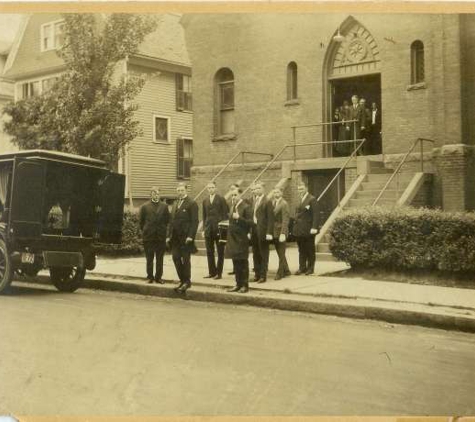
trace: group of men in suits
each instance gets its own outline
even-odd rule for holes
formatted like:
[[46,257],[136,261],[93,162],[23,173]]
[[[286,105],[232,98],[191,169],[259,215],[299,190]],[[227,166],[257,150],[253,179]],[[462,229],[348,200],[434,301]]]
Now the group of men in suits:
[[[286,257],[286,244],[289,234],[290,211],[288,203],[283,197],[282,189],[275,187],[270,196],[265,194],[263,184],[259,182],[252,185],[252,198],[243,200],[241,190],[236,186],[232,187],[229,202],[216,192],[216,185],[211,181],[207,186],[208,195],[203,201],[203,231],[206,247],[209,275],[204,278],[222,279],[225,256],[233,261],[233,271],[237,284],[229,290],[244,293],[249,290],[249,246],[252,247],[254,277],[252,281],[259,283],[266,283],[269,260],[269,245],[273,244],[279,259],[279,265],[274,279],[278,280],[291,274]],[[146,259],[147,279],[149,283],[163,283],[163,258],[166,248],[170,249],[180,284],[175,290],[184,294],[191,285],[191,254],[196,251],[194,242],[198,228],[198,204],[187,195],[186,185],[180,183],[177,188],[177,198],[170,212],[167,205],[160,200],[160,190],[156,187],[152,187],[150,200],[141,207],[139,217]],[[319,231],[318,204],[315,198],[309,193],[304,183],[298,185],[299,200],[293,227],[293,234],[297,241],[299,253],[299,269],[295,274],[313,274],[315,262],[315,236]],[[219,232],[219,222],[229,220],[226,243]],[[155,258],[155,275],[153,271],[153,262]]]
[[[335,109],[333,121],[342,123],[336,127],[336,139],[339,141],[348,141],[354,139],[366,139],[365,144],[362,146],[361,153],[365,155],[381,153],[381,113],[376,102],[372,102],[371,109],[367,107],[365,98],[360,98],[356,95],[351,96],[351,105],[345,100],[342,106]],[[342,143],[337,146],[337,151],[347,156],[353,149],[352,143]],[[356,120],[355,123],[350,121]]]

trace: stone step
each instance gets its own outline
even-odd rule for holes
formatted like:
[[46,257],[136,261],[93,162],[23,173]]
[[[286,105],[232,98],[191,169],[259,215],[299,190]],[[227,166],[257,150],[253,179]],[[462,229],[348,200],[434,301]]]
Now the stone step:
[[[361,191],[381,191],[384,187],[386,183],[386,181],[382,181],[384,182],[363,182],[360,186],[360,188],[358,192]],[[392,190],[398,190],[401,194],[405,190],[409,183],[409,181],[407,181],[401,180],[403,181],[399,181],[399,185],[396,181],[391,182],[387,189]]]
[[[354,208],[371,206],[376,198],[362,198],[358,199],[350,199],[350,200],[347,206],[349,208]],[[392,207],[396,206],[396,200],[380,199],[377,204],[378,206],[387,207]]]
[[[361,191],[357,191],[355,194],[354,199],[358,199],[371,198],[375,199],[380,194],[381,190],[363,190]],[[401,195],[403,191],[390,190],[386,190],[382,195],[382,199],[388,199],[395,200]]]
[[329,243],[318,243],[317,246],[317,252],[326,253],[330,253]]
[[319,261],[330,261],[337,262],[338,260],[330,253],[323,253],[318,252],[320,253],[316,253],[316,258],[317,266]]
[[[371,173],[366,175],[366,180],[362,183],[371,182],[382,182],[386,183],[389,179],[392,172],[392,170],[388,172],[390,173]],[[393,181],[395,182],[397,180],[410,182],[409,181],[413,178],[414,174],[412,173],[399,173],[398,175],[394,177]]]
[[368,173],[372,175],[377,175],[382,174],[380,175],[385,175],[389,174],[393,172],[393,170],[385,168],[386,167],[372,167],[371,169],[371,173]]

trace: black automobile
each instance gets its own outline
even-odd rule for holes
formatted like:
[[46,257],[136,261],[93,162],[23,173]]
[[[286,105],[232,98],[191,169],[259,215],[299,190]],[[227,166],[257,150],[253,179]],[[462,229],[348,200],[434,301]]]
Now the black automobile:
[[79,287],[84,279],[86,271],[95,268],[97,245],[120,243],[124,204],[125,176],[109,171],[103,161],[71,154],[42,150],[30,150],[0,155],[0,293],[4,292],[10,284],[15,273],[34,276],[43,268],[49,268],[51,281],[59,291],[73,292]]

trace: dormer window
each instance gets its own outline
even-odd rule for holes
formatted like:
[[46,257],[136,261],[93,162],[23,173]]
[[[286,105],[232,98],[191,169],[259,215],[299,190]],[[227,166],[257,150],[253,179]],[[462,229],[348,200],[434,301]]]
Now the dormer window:
[[61,48],[64,43],[64,21],[63,20],[59,21],[53,22],[41,25],[41,51],[46,51],[53,50]]

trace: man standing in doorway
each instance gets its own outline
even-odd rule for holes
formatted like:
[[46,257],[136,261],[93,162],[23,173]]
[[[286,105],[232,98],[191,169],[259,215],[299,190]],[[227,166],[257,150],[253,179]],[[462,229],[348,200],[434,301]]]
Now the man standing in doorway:
[[183,182],[177,185],[177,194],[178,198],[172,207],[171,220],[168,229],[168,235],[167,242],[170,246],[173,260],[180,281],[180,285],[175,290],[178,292],[184,293],[187,289],[191,287],[191,253],[197,251],[194,242],[198,226],[198,206],[195,201],[187,196],[186,186]]
[[[219,241],[218,223],[223,220],[227,220],[228,208],[226,201],[223,197],[216,193],[216,186],[214,182],[209,182],[207,188],[209,195],[203,201],[202,207],[203,215],[203,226],[209,273],[205,278],[221,279],[223,270],[224,258],[224,251],[225,243]],[[217,253],[217,263],[215,259],[215,244]]]
[[254,270],[255,274],[254,281],[259,283],[263,283],[267,281],[267,275],[269,256],[269,242],[273,240],[273,229],[274,219],[272,203],[265,197],[263,184],[260,182],[256,182],[253,188],[254,197],[252,202],[253,222],[252,236],[251,240],[253,255]]
[[319,207],[316,198],[308,192],[307,186],[303,183],[299,183],[298,188],[299,202],[296,211],[294,226],[294,232],[297,242],[299,254],[299,270],[294,274],[298,275],[302,274],[309,275],[314,273],[314,269],[316,257],[315,242],[315,237],[319,230]]
[[381,120],[381,112],[376,102],[373,102],[371,108],[370,114],[371,114],[370,139],[370,143],[372,150],[373,154],[381,154],[382,150],[381,139],[381,131],[382,127]]
[[[362,116],[361,109],[359,102],[359,98],[357,95],[353,95],[351,98],[352,103],[349,110],[349,114],[350,120],[356,120],[356,122],[352,122],[350,128],[350,139],[361,139]],[[354,151],[353,150],[357,145],[350,150]]]
[[[148,283],[156,282],[161,284],[165,283],[162,279],[163,271],[163,260],[166,244],[167,226],[169,222],[169,213],[168,206],[160,200],[160,195],[159,188],[155,186],[151,188],[151,199],[141,206],[139,213],[139,221],[140,229],[142,233],[142,237],[146,259],[146,268]],[[153,265],[154,257],[156,261],[155,277],[153,273]]]

